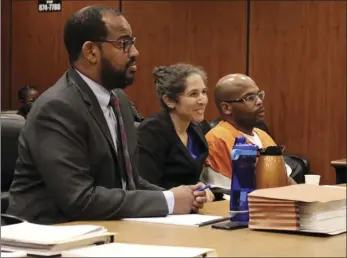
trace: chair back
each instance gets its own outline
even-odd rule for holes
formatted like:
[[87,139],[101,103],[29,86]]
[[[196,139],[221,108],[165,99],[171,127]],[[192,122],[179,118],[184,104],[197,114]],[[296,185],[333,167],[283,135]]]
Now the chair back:
[[1,115],[13,115],[17,114],[18,111],[16,110],[1,110]]
[[16,161],[18,156],[18,139],[20,131],[25,123],[25,119],[21,116],[14,114],[1,114],[1,191],[3,192],[8,191],[12,182],[15,168]]

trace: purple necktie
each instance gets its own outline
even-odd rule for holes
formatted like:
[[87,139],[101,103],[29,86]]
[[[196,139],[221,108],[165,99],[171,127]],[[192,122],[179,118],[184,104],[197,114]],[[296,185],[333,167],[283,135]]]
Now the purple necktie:
[[113,109],[115,113],[117,120],[117,145],[118,159],[121,164],[120,169],[124,168],[128,178],[127,182],[130,189],[135,188],[133,184],[132,175],[132,166],[129,154],[127,142],[127,138],[123,120],[120,109],[119,100],[117,96],[113,93],[111,93],[110,102],[109,106],[110,105]]

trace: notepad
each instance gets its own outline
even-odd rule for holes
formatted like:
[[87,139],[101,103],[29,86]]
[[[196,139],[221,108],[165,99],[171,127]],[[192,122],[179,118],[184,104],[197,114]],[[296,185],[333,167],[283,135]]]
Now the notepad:
[[88,234],[98,233],[102,233],[107,232],[106,228],[100,226],[88,225],[57,226],[53,226],[36,224],[27,222],[11,225],[1,226],[1,241],[12,241],[30,243],[35,244],[48,245],[57,244],[78,237]]
[[180,247],[167,246],[147,245],[132,244],[116,243],[112,243],[101,246],[95,246],[67,251],[62,253],[62,257],[218,257],[214,249],[202,248]]
[[1,226],[1,240],[0,238],[1,249],[7,251],[24,251],[28,254],[37,255],[48,256],[60,254],[61,250],[66,250],[74,248],[78,248],[88,246],[97,243],[99,244],[113,242],[114,240],[114,233],[107,232],[107,229],[101,226],[89,225],[59,226],[50,226],[30,223],[25,221],[21,223],[11,225]]
[[182,215],[169,215],[165,217],[159,217],[137,218],[126,218],[122,220],[129,221],[152,223],[167,224],[185,226],[199,227],[224,221],[225,221],[231,218],[228,217],[216,216],[197,214],[186,214]]
[[226,200],[230,201],[230,195],[224,194],[223,195],[223,199]]
[[27,256],[26,252],[22,251],[16,251],[14,252],[1,252],[1,255],[0,256],[3,257],[12,258],[23,257],[27,257]]

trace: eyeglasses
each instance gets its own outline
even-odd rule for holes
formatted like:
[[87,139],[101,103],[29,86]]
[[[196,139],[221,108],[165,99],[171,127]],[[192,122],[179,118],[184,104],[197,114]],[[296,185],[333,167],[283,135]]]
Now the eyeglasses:
[[116,48],[120,48],[124,50],[122,51],[126,53],[129,52],[132,46],[135,45],[136,39],[135,37],[131,37],[129,38],[124,39],[110,40],[106,40],[108,39],[102,40],[92,40],[90,41],[99,42],[110,43],[116,47]]
[[225,100],[222,102],[231,103],[238,103],[243,102],[245,105],[252,106],[255,104],[258,98],[263,101],[265,97],[265,92],[263,91],[261,91],[256,94],[249,95],[243,98],[241,98],[233,100]]

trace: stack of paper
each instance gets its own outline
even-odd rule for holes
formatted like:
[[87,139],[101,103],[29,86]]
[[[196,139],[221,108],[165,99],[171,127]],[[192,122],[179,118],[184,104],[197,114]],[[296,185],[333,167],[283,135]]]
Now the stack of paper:
[[25,251],[27,254],[48,256],[60,254],[62,250],[65,250],[87,246],[97,243],[99,244],[113,242],[114,240],[114,233],[108,233],[106,228],[98,226],[88,225],[62,226],[49,226],[29,223],[27,222],[23,222],[17,224],[1,226],[1,237],[0,242],[2,251]]
[[320,233],[332,235],[344,232],[346,232],[346,187],[328,187],[316,185],[300,184],[283,187],[256,190],[248,195],[249,209],[250,215],[249,228],[254,229],[262,229],[283,230]]
[[122,220],[125,220],[139,222],[167,224],[185,226],[201,227],[202,226],[213,224],[219,222],[225,221],[231,219],[228,217],[216,216],[197,214],[185,214],[183,215],[169,215],[165,217],[159,217],[137,218],[127,218]]
[[5,252],[1,251],[1,253],[0,257],[13,258],[20,258],[27,257],[27,253],[23,251],[6,252]]
[[64,257],[217,257],[217,254],[214,249],[200,248],[177,247],[169,246],[143,245],[134,244],[112,243],[101,246],[97,246],[89,247],[63,252],[62,255]]

